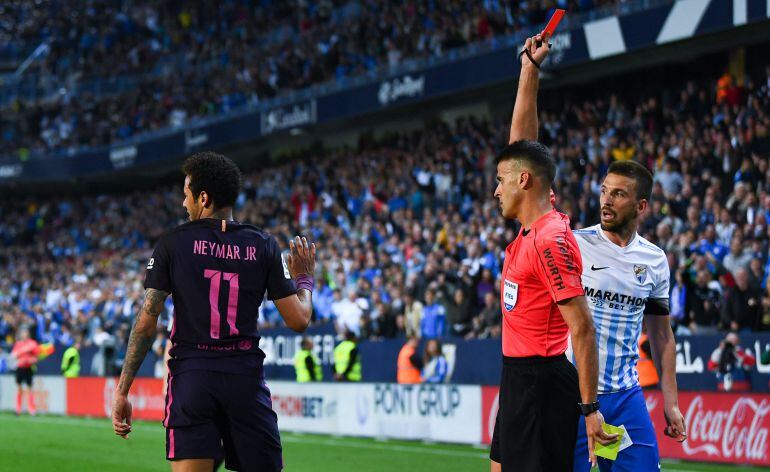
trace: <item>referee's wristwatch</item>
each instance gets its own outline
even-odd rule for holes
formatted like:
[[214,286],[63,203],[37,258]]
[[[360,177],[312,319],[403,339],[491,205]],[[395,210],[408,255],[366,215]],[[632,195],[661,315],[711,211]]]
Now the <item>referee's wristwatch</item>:
[[590,403],[578,403],[582,416],[587,416],[597,411],[599,411],[600,405],[598,401]]

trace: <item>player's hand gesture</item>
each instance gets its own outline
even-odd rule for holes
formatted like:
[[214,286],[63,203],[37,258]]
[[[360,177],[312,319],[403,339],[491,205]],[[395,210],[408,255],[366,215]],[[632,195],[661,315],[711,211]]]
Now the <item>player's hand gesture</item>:
[[595,445],[597,442],[603,445],[611,444],[617,441],[618,434],[608,434],[603,429],[604,419],[600,412],[597,411],[585,417],[586,428],[588,443],[589,460],[593,466],[596,466],[597,460],[595,453]]
[[[524,47],[520,55],[522,67],[533,65],[539,68],[547,56],[550,49],[550,44],[547,42],[551,39],[547,34],[544,36],[538,34],[526,39]],[[531,63],[533,58],[536,64]]]
[[132,429],[132,406],[127,396],[116,393],[113,403],[112,414],[112,421],[115,434],[127,439]]
[[687,435],[685,429],[683,416],[677,405],[664,408],[664,416],[666,420],[667,426],[664,433],[666,435],[677,440],[677,442],[683,442],[687,439]]
[[291,277],[295,278],[299,275],[304,274],[313,276],[315,271],[316,247],[314,243],[309,245],[305,237],[296,236],[294,240],[290,240],[290,253],[288,257],[288,266]]

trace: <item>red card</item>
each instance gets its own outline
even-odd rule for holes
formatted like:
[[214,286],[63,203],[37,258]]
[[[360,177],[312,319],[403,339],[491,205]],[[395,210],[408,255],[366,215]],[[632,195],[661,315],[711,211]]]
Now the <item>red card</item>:
[[558,25],[562,19],[565,14],[565,10],[561,9],[556,9],[553,14],[546,26],[545,29],[540,33],[543,38],[549,37],[548,38],[552,37]]

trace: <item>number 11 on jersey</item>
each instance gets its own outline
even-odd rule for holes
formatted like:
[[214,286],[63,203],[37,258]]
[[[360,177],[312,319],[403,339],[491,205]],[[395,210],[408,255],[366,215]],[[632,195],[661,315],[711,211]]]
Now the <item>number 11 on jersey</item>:
[[230,336],[234,336],[239,334],[236,324],[239,286],[239,275],[235,273],[231,273],[208,269],[204,269],[204,276],[210,280],[209,303],[210,301],[210,337],[213,339],[220,339],[220,321],[221,317],[219,309],[219,295],[222,278],[229,283],[229,288],[227,312],[227,321],[230,331]]

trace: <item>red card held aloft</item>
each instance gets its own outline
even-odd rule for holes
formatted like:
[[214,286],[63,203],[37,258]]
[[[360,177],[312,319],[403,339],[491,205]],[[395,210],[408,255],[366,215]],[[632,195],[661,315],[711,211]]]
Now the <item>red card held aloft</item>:
[[544,30],[541,32],[541,36],[546,37],[552,37],[558,25],[562,19],[565,14],[565,10],[561,9],[556,9],[553,14],[546,26]]

